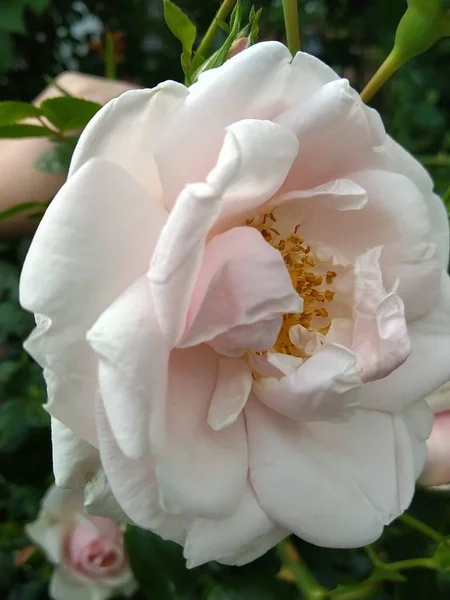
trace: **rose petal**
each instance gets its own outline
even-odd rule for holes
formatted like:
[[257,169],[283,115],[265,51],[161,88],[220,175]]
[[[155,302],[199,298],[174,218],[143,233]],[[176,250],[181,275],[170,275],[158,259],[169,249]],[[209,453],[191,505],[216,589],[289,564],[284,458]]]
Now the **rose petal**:
[[130,521],[130,519],[121,508],[113,494],[105,473],[102,468],[99,468],[96,474],[84,487],[84,507],[88,514],[95,516],[102,516],[113,521],[125,523]]
[[[157,158],[164,193],[168,206],[172,206],[186,183],[204,180],[214,164],[223,142],[225,129],[240,120],[250,118],[266,119],[271,118],[278,100],[282,97],[283,85],[292,58],[285,45],[275,42],[257,44],[229,60],[218,70],[211,70],[201,75],[198,82],[190,88],[190,95],[173,117],[169,127],[161,142]],[[200,139],[197,133],[200,129],[202,133]]]
[[209,561],[217,561],[222,563],[241,566],[259,557],[289,534],[289,533],[272,522],[261,508],[250,485],[247,485],[246,491],[241,503],[235,512],[228,518],[221,520],[195,519],[188,530],[184,552],[188,568],[193,568]]
[[237,419],[245,405],[251,390],[253,382],[252,373],[247,363],[243,360],[224,357],[220,357],[218,365],[218,377],[216,387],[213,394],[209,408],[207,422],[213,430],[219,431],[236,422]]
[[153,411],[151,417],[151,434],[152,454],[154,458],[161,505],[170,513],[193,515],[206,518],[223,518],[232,514],[239,504],[244,493],[248,467],[246,433],[242,414],[232,425],[221,431],[213,431],[207,422],[209,409],[217,383],[218,371],[218,358],[216,353],[205,344],[195,348],[184,350],[174,350],[171,355],[166,403],[157,411]]
[[219,352],[231,356],[241,356],[246,349],[257,351],[267,350],[274,344],[280,329],[283,314],[301,312],[303,308],[303,301],[293,288],[291,280],[280,253],[269,245],[257,230],[247,227],[239,227],[217,236],[207,245],[188,313],[186,333],[178,347],[184,348],[197,345],[206,341]]
[[56,485],[62,488],[75,488],[83,486],[88,482],[99,467],[100,462],[98,450],[87,442],[81,439],[70,429],[66,427],[63,423],[52,417],[51,422],[53,461],[53,468]]
[[368,251],[357,259],[355,266],[354,309],[354,326],[352,348],[357,357],[362,380],[366,382],[384,378],[405,362],[411,352],[411,346],[404,314],[404,304],[395,292],[387,293],[384,286],[379,262],[383,248],[379,247]]
[[164,136],[164,131],[175,109],[185,100],[190,92],[182,85],[169,80],[151,89],[129,91],[111,101],[97,113],[84,130],[73,154],[69,172],[69,178],[87,162],[93,158],[105,158],[121,167],[143,186],[154,199],[162,201],[162,191],[157,167],[154,156],[158,141]]
[[250,476],[260,504],[270,517],[303,539],[315,544],[330,547],[356,547],[372,542],[380,536],[384,526],[404,510],[410,501],[414,490],[414,478],[410,468],[410,439],[406,437],[406,427],[397,432],[396,421],[401,419],[378,411],[358,410],[348,423],[297,423],[275,414],[256,402],[250,400],[245,409],[249,439],[250,465]]
[[102,159],[93,159],[79,170],[68,182],[54,200],[43,218],[25,261],[20,284],[20,298],[23,307],[36,313],[38,326],[24,345],[30,353],[46,370],[48,385],[49,412],[68,426],[80,437],[96,445],[93,412],[93,407],[96,390],[96,358],[85,339],[85,334],[107,306],[117,298],[133,281],[146,272],[158,234],[167,215],[124,170]]
[[185,536],[186,518],[170,515],[161,508],[158,501],[158,493],[153,462],[148,459],[138,460],[126,457],[119,448],[112,432],[101,401],[97,402],[97,424],[101,459],[104,470],[111,489],[119,504],[130,520],[140,527],[154,531],[164,539],[168,539],[182,543]]
[[[279,196],[276,200],[276,206],[283,203],[295,200],[297,202],[304,201],[305,203],[305,208],[314,208],[314,210],[334,210],[339,211],[356,210],[360,210],[366,206],[368,201],[366,190],[350,179],[337,179],[307,190],[297,190],[285,193]],[[306,203],[313,203],[313,206],[309,207]]]
[[116,440],[123,453],[131,458],[144,458],[149,452],[149,414],[152,404],[160,402],[160,397],[165,397],[169,350],[160,330],[154,310],[149,281],[145,276],[138,280],[119,297],[100,317],[87,334],[87,340],[99,356],[99,385],[104,407]]
[[325,346],[301,365],[295,372],[280,379],[274,377],[264,378],[254,381],[254,393],[266,406],[292,419],[304,421],[341,420],[347,419],[358,404],[359,388],[363,385],[356,369],[356,357],[352,352],[341,346],[331,344]]
[[290,107],[274,120],[290,129],[299,140],[299,151],[290,173],[283,186],[283,192],[313,188],[331,180],[339,179],[363,167],[373,152],[373,148],[384,143],[385,132],[378,113],[368,111],[356,91],[351,88],[347,80],[339,79],[322,86],[306,100]]
[[365,385],[361,401],[363,406],[376,410],[381,410],[393,413],[399,412],[423,399],[430,390],[450,380],[450,362],[448,358],[448,349],[450,341],[450,279],[446,273],[442,273],[442,278],[439,290],[439,298],[433,310],[427,315],[408,324],[408,332],[410,336],[412,347],[410,356],[405,363],[383,380],[371,382]]
[[[179,340],[184,330],[186,316],[191,297],[202,261],[206,238],[221,210],[224,199],[228,193],[232,195],[245,195],[258,202],[268,199],[280,185],[291,164],[295,154],[296,141],[289,132],[268,122],[254,120],[236,123],[229,127],[216,165],[207,177],[205,183],[197,183],[186,186],[179,196],[168,221],[162,232],[154,255],[149,273],[156,310],[163,333],[167,336],[170,346],[174,346]],[[263,152],[258,150],[256,159],[253,151],[257,149],[261,134],[266,141]],[[281,169],[275,170],[271,167],[274,159]],[[285,165],[282,169],[278,156]]]

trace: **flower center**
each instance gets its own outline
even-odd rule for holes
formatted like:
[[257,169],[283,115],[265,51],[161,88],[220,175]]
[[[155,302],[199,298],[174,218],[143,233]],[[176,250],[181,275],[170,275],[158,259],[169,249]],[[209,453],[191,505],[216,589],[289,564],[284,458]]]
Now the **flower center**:
[[303,312],[295,314],[284,314],[283,323],[277,339],[271,350],[277,352],[301,358],[306,358],[310,355],[293,343],[291,333],[292,326],[300,326],[309,333],[316,333],[324,335],[328,332],[331,322],[326,305],[333,300],[335,292],[327,287],[332,284],[337,274],[334,270],[326,270],[324,263],[320,262],[311,247],[298,233],[300,226],[296,225],[293,231],[283,238],[275,226],[277,220],[273,211],[265,213],[260,219],[247,219],[245,224],[255,228],[259,231],[267,243],[279,251],[289,272],[294,288],[303,300],[304,304]]

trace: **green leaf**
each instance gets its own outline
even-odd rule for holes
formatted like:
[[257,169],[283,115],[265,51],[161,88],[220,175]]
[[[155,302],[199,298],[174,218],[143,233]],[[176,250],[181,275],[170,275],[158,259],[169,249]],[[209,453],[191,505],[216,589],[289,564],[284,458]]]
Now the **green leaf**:
[[148,598],[162,600],[179,600],[195,592],[198,585],[198,573],[194,570],[187,570],[181,547],[173,542],[165,541],[151,532],[133,526],[129,526],[125,535],[125,541],[132,569],[144,595]]
[[170,0],[164,0],[164,14],[165,20],[172,34],[182,43],[183,53],[186,53],[190,57],[192,53],[192,49],[196,38],[196,27],[185,13],[174,3]]
[[73,153],[73,148],[64,143],[56,143],[40,156],[35,163],[36,168],[41,171],[44,172],[57,175],[66,175],[68,172],[70,163]]
[[4,101],[0,103],[0,126],[13,124],[26,118],[41,116],[41,111],[36,107],[30,103],[15,101]]
[[24,124],[12,124],[0,126],[0,138],[18,138],[41,137],[48,137],[52,135],[51,131],[41,126]]
[[0,31],[5,31],[10,33],[26,35],[26,29],[23,17],[23,7],[21,3],[16,1],[6,2],[3,0],[0,4],[0,12],[1,16],[0,21]]
[[67,131],[80,129],[84,128],[87,124],[100,109],[101,105],[97,103],[79,98],[71,97],[58,97],[48,99],[41,103],[40,108],[47,119],[61,131]]
[[262,13],[262,8],[256,11],[253,6],[250,11],[249,20],[250,32],[248,38],[249,39],[248,44],[250,46],[254,44],[258,41],[260,28],[259,23]]
[[29,202],[27,203],[19,204],[0,212],[0,221],[7,219],[21,213],[26,212],[30,210],[42,208],[43,209],[47,208],[48,205],[46,203],[38,202]]

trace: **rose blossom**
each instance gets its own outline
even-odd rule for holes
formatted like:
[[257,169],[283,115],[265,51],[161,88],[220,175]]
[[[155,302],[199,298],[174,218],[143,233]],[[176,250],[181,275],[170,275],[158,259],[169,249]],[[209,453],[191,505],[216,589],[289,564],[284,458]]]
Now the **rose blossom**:
[[426,467],[420,478],[420,483],[426,486],[447,486],[450,482],[450,381],[442,386],[426,398],[427,402],[434,413],[434,420],[432,432],[427,442],[428,456]]
[[122,531],[119,525],[111,520],[99,517],[88,517],[83,511],[83,494],[79,491],[62,490],[52,485],[43,500],[40,513],[36,521],[26,526],[26,531],[30,538],[44,550],[50,562],[57,565],[53,573],[50,585],[50,596],[55,600],[105,600],[119,593],[131,596],[137,588],[125,552]]
[[91,512],[113,517],[116,513],[183,545],[189,567],[211,559],[238,565],[256,558],[290,532],[321,546],[352,547],[370,543],[408,506],[425,460],[432,415],[423,397],[450,378],[450,281],[446,273],[449,245],[447,215],[425,170],[386,134],[378,114],[365,106],[349,84],[316,58],[301,52],[293,59],[282,44],[267,41],[242,52],[221,67],[204,73],[192,88],[168,81],[151,90],[127,92],[107,105],[88,125],[74,154],[68,181],[43,218],[26,260],[21,281],[21,304],[36,314],[37,326],[25,346],[44,368],[48,389],[47,409],[53,417],[54,470],[59,486],[85,486],[85,502]]

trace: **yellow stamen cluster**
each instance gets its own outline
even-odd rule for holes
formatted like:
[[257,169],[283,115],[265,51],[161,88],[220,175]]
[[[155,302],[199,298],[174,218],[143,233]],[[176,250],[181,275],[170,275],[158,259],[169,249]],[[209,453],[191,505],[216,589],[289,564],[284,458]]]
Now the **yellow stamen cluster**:
[[[335,294],[331,289],[323,289],[324,280],[327,285],[331,285],[337,273],[330,270],[321,275],[317,275],[314,270],[318,262],[310,247],[298,233],[299,225],[297,225],[292,233],[283,238],[279,232],[273,225],[276,220],[273,211],[263,215],[262,219],[257,220],[251,219],[246,220],[246,225],[256,228],[270,245],[280,251],[290,275],[294,288],[304,301],[304,308],[302,313],[296,314],[284,314],[283,319],[283,324],[273,349],[274,351],[302,358],[307,358],[305,352],[295,346],[290,340],[289,333],[292,326],[300,325],[310,332],[318,332],[326,335],[330,325],[328,312],[324,305],[332,301]],[[329,321],[325,325],[317,329],[313,327],[313,319],[318,317]]]

